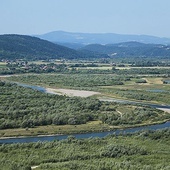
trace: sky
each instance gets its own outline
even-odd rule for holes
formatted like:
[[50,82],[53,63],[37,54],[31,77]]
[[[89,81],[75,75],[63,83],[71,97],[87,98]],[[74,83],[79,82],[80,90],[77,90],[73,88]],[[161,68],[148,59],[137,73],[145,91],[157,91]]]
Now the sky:
[[0,0],[0,34],[24,34],[28,35],[43,34],[48,32],[61,30],[71,32],[96,33],[107,33],[128,34],[147,35],[151,35],[161,37],[166,37],[170,38],[170,0]]

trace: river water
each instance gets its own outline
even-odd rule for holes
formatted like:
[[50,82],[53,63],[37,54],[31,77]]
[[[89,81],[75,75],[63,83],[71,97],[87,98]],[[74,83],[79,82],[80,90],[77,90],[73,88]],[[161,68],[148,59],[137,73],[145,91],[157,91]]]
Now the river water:
[[[100,132],[81,134],[74,134],[72,135],[76,137],[74,138],[80,139],[93,137],[97,137],[101,138],[106,136],[110,134],[120,134],[133,133],[138,131],[147,130],[156,130],[164,128],[170,128],[170,122],[166,122],[166,123],[154,125],[145,126],[132,128],[123,129],[123,130],[118,129],[113,131]],[[30,137],[12,138],[0,139],[0,144],[15,143],[24,143],[35,142],[42,141],[40,142],[47,141],[62,140],[67,138],[67,137],[71,135],[55,135],[51,136],[42,136]],[[161,105],[145,103],[132,101],[109,98],[111,99],[99,99],[102,101],[118,102],[123,103],[136,104],[140,104],[150,106],[155,108],[170,109],[170,106],[166,105]],[[25,87],[30,88],[46,93],[48,93],[44,87],[28,85],[26,84],[16,83],[19,85]]]
[[[149,103],[139,102],[127,100],[118,99],[114,98],[99,98],[100,101],[104,101],[115,102],[121,103],[134,104],[139,104],[152,107],[156,108],[169,109],[170,109],[170,106],[168,105],[162,105]],[[53,94],[62,95],[54,92],[47,91],[46,88],[39,86],[30,85],[21,83],[18,83],[16,82],[17,85],[24,87],[29,88],[40,91],[41,92],[46,93]]]
[[[80,134],[73,134],[74,137],[78,139],[91,138],[92,136],[92,138],[96,137],[101,138],[106,136],[110,134],[115,134],[117,135],[122,134],[133,133],[138,131],[147,130],[156,130],[165,128],[169,128],[170,126],[170,122],[167,122],[163,124],[152,125],[140,127],[132,128],[128,128],[123,130],[119,129],[113,131],[99,132],[92,133]],[[36,142],[41,141],[39,142],[49,141],[60,140],[67,139],[69,135],[56,135],[52,136],[46,136],[30,137],[12,138],[4,139],[0,139],[0,144],[19,143],[25,143]]]

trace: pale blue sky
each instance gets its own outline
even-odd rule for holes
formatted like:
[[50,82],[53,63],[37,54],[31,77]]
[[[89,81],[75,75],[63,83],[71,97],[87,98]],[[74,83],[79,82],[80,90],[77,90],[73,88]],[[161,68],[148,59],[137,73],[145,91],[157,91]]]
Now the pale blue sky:
[[42,34],[47,32],[60,30],[72,32],[101,33],[108,33],[131,34],[140,34],[153,35],[161,37],[170,37],[170,0],[0,0],[0,34],[11,34],[15,33],[20,34]]

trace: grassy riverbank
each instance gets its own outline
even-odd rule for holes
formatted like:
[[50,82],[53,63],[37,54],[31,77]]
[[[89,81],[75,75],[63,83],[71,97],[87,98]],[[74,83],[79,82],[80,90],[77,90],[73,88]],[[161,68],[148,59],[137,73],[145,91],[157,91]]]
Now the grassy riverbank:
[[110,135],[104,138],[93,138],[77,140],[73,136],[69,136],[66,140],[49,142],[42,142],[32,143],[18,144],[0,145],[0,163],[1,169],[6,170],[30,170],[33,166],[37,170],[72,170],[70,169],[79,170],[111,170],[115,169],[130,170],[168,170],[170,166],[169,159],[170,161],[170,130],[164,130],[152,131],[145,131],[131,135]]
[[74,134],[88,133],[95,132],[109,131],[119,129],[132,128],[136,127],[147,126],[157,124],[161,124],[166,122],[169,120],[165,120],[163,121],[153,122],[151,123],[147,122],[147,123],[130,126],[129,125],[125,126],[126,125],[120,126],[111,126],[107,124],[104,124],[100,121],[95,121],[89,122],[85,124],[77,125],[61,125],[55,126],[57,125],[40,126],[32,128],[24,128],[10,129],[0,130],[0,139],[17,137],[34,136],[44,136],[51,135]]
[[102,124],[102,122],[100,121],[94,121],[86,124],[76,125],[54,125],[40,126],[33,128],[26,128],[10,129],[0,130],[1,139],[3,137],[10,137],[27,136],[33,136],[44,135],[48,135],[59,134],[57,135],[64,134],[68,134],[81,133],[85,133],[98,131],[102,131],[111,129],[111,127],[110,126],[106,124]]

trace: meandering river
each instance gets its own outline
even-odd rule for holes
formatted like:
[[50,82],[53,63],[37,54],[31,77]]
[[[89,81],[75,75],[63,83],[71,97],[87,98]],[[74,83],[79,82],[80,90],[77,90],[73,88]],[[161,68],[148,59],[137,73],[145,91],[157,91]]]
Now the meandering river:
[[[101,132],[90,133],[82,134],[73,134],[74,137],[78,139],[81,139],[95,137],[101,138],[106,136],[110,134],[117,134],[115,135],[122,134],[133,133],[138,131],[147,130],[155,130],[165,128],[169,128],[170,126],[170,122],[165,122],[167,123],[161,124],[146,126],[145,126],[133,128],[122,129],[124,130],[119,129],[111,131]],[[25,143],[36,142],[41,141],[39,142],[49,141],[60,140],[67,139],[69,135],[56,135],[52,136],[44,136],[30,137],[12,138],[4,139],[0,139],[0,144],[18,143]]]
[[[115,102],[122,103],[135,104],[139,104],[152,107],[155,108],[166,111],[170,113],[170,106],[168,105],[152,104],[153,103],[140,102],[128,100],[125,100],[113,98],[107,98],[101,97],[103,98],[99,98],[99,100],[104,101]],[[64,93],[58,93],[52,90],[47,90],[50,88],[47,88],[39,86],[31,85],[20,83],[15,82],[20,86],[21,86],[34,89],[35,90],[37,90],[41,92],[46,93],[59,95],[66,94]],[[97,92],[92,92],[91,90],[91,95],[97,94]],[[81,90],[79,90],[79,92],[81,95]],[[67,90],[69,89],[64,89]],[[74,90],[77,91],[78,91],[78,90]],[[87,91],[82,91],[85,92]],[[88,90],[87,93],[89,92]],[[85,97],[84,95],[83,97]]]
[[[101,138],[106,136],[110,134],[117,134],[117,135],[121,133],[121,134],[132,133],[143,130],[147,129],[150,130],[155,130],[165,128],[169,128],[170,126],[170,122],[165,122],[167,123],[152,125],[139,127],[123,129],[124,130],[117,129],[117,130],[102,132],[93,133],[81,134],[74,134],[74,136],[78,139],[94,137],[98,137]],[[49,135],[45,136],[28,137],[14,138],[8,138],[0,139],[0,144],[15,143],[24,143],[35,142],[42,141],[40,142],[47,141],[62,140],[67,138],[67,137],[71,135],[58,135],[48,136]],[[98,100],[105,101],[116,102],[134,104],[138,104],[145,105],[159,109],[164,110],[166,110],[170,111],[170,106],[168,105],[162,105],[147,103],[133,101],[117,99],[109,98],[101,98]],[[47,89],[43,87],[38,86],[34,86],[25,84],[17,83],[18,85],[34,89],[45,93],[56,94],[55,92],[47,91]]]

